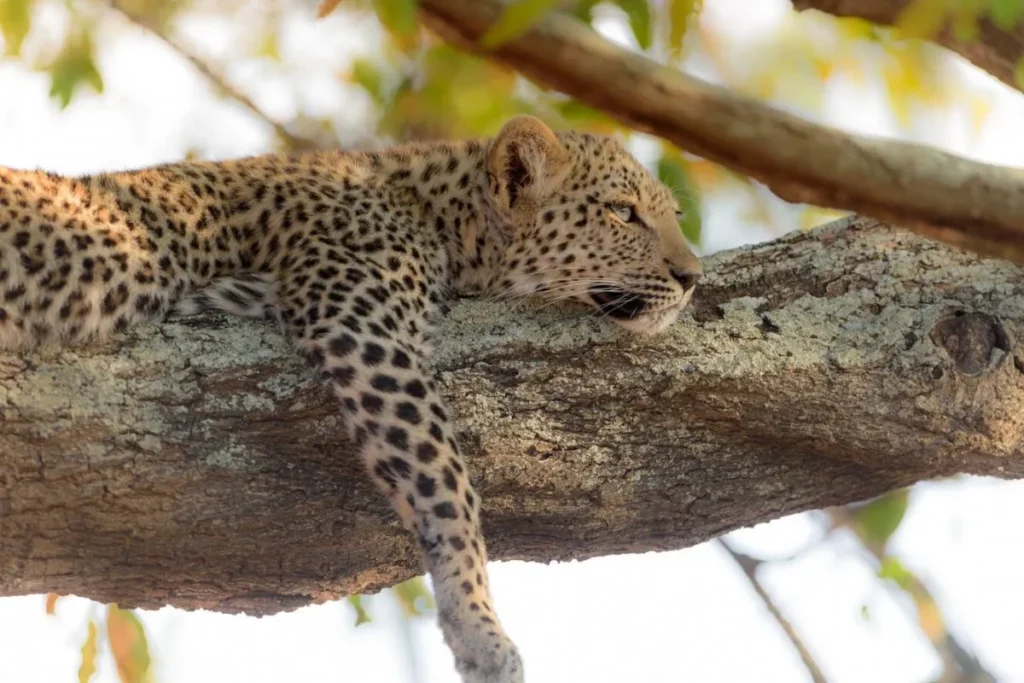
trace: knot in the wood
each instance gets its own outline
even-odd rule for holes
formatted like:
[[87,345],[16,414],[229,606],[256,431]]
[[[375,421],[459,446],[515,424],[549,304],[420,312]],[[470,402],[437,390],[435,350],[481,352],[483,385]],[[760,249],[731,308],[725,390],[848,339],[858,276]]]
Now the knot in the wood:
[[958,371],[967,376],[979,376],[989,369],[994,349],[999,349],[1005,354],[1009,353],[1010,345],[1009,338],[1004,328],[996,318],[987,314],[974,312],[957,311],[940,319],[933,328],[931,335],[932,341],[947,352]]

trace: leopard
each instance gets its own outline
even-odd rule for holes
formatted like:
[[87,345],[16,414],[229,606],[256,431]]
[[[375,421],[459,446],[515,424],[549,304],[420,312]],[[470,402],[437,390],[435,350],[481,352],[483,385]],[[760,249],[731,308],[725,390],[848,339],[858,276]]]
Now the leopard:
[[410,142],[357,151],[337,149],[265,154],[228,160],[191,160],[115,172],[66,176],[43,170],[0,167],[0,349],[12,353],[52,346],[74,347],[115,335],[131,326],[216,311],[271,321],[334,392],[353,449],[416,543],[433,588],[439,625],[463,683],[523,683],[524,660],[498,617],[489,587],[480,502],[430,361],[437,325],[461,295],[572,303],[635,334],[658,334],[671,327],[688,304],[704,270],[680,229],[678,199],[616,136],[553,129],[537,117],[510,117],[491,138]]

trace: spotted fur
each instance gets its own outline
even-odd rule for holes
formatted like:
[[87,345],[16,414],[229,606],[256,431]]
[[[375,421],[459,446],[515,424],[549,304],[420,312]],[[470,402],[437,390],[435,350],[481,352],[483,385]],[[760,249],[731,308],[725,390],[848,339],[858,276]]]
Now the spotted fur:
[[129,172],[70,178],[42,172],[0,169],[0,348],[14,350],[55,343],[80,344],[143,320],[215,309],[277,321],[292,342],[330,378],[352,439],[374,481],[387,494],[405,525],[416,535],[435,588],[441,626],[465,683],[514,683],[524,680],[520,656],[501,626],[489,594],[479,498],[472,485],[427,356],[427,335],[454,292],[579,301],[632,330],[656,333],[671,324],[690,297],[702,269],[679,232],[674,197],[615,140],[570,132],[555,134],[534,118],[511,119],[494,140],[400,146],[375,152],[324,151],[291,156],[270,155],[225,162],[183,162]]

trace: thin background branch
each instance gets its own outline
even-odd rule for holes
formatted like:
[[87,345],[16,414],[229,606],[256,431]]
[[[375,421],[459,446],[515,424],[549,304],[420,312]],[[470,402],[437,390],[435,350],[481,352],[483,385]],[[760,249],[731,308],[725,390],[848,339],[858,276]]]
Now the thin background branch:
[[723,537],[719,537],[718,543],[738,565],[765,606],[782,629],[798,654],[814,683],[827,683],[827,679],[817,664],[814,658],[795,629],[777,606],[757,577],[757,570],[764,562],[734,549]]
[[164,29],[138,14],[126,8],[115,0],[109,0],[108,6],[130,22],[151,34],[188,62],[219,91],[240,104],[258,118],[273,128],[276,135],[292,150],[309,150],[323,147],[317,141],[294,134],[288,130],[286,126],[266,113],[245,93],[231,84],[227,79],[216,67],[204,60],[188,47],[167,33]]

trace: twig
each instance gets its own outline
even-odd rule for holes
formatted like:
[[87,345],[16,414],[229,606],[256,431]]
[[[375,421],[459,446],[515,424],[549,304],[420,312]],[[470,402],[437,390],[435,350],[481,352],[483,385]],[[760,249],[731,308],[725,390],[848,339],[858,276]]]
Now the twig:
[[292,133],[281,123],[277,121],[257,106],[249,96],[229,83],[227,79],[212,65],[205,61],[190,49],[144,17],[124,7],[116,0],[108,0],[108,6],[132,23],[141,28],[160,40],[173,51],[187,61],[217,89],[240,104],[261,120],[272,127],[278,137],[292,150],[302,150],[315,149],[321,146],[315,141]]
[[792,625],[781,612],[762,585],[757,577],[757,570],[762,561],[733,549],[723,537],[719,537],[718,542],[739,566],[766,607],[783,630],[800,657],[810,676],[815,683],[828,683],[813,657]]
[[889,221],[899,226],[979,253],[1024,263],[1024,173],[974,161],[921,144],[850,134],[812,122],[687,75],[610,42],[571,17],[552,12],[518,38],[487,52],[476,43],[502,12],[501,0],[420,0],[420,16],[427,25],[451,44],[507,65],[539,83],[571,95],[631,127],[664,138],[683,149],[758,180],[786,201],[851,211]]

